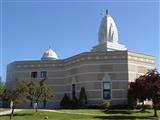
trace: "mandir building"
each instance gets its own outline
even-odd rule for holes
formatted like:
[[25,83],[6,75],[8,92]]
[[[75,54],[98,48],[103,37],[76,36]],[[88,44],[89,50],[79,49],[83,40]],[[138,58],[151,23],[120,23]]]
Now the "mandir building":
[[98,39],[99,43],[92,48],[90,52],[86,52],[64,59],[59,59],[57,54],[50,48],[46,51],[45,51],[40,60],[15,61],[7,65],[6,82],[6,88],[9,88],[15,84],[17,80],[30,80],[39,81],[46,77],[45,82],[54,93],[54,97],[48,101],[47,106],[50,108],[59,106],[62,99],[65,93],[72,98],[72,96],[79,97],[79,93],[82,86],[85,88],[88,99],[88,103],[92,104],[96,104],[100,103],[104,101],[110,101],[111,103],[116,105],[121,104],[127,104],[127,96],[128,84],[133,81],[138,77],[146,73],[148,69],[155,69],[155,59],[153,56],[136,52],[130,51],[123,45],[118,43],[118,33],[116,25],[112,17],[108,14],[107,10],[106,13],[103,17],[99,28],[98,35]]

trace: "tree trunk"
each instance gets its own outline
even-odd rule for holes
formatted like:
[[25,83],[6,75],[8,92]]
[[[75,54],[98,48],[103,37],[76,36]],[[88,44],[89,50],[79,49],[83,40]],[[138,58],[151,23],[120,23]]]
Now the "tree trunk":
[[45,99],[43,102],[43,107],[46,108],[46,105],[47,101]]
[[12,120],[14,111],[14,107],[13,106],[10,116],[10,120]]
[[33,106],[33,101],[31,99],[30,104],[31,109]]
[[38,101],[36,101],[37,105],[36,106],[36,112],[38,112]]
[[154,117],[157,117],[157,105],[158,104],[154,103]]
[[144,102],[143,100],[142,105],[141,112],[144,112],[145,108],[144,107]]
[[36,107],[36,112],[38,112],[38,107]]

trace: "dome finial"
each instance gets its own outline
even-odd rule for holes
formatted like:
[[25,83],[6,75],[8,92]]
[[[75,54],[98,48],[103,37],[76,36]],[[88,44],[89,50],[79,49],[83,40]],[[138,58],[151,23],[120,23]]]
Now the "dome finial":
[[108,14],[108,10],[107,8],[105,12],[105,9],[102,9],[102,14],[101,12],[102,17],[109,15]]
[[106,15],[108,15],[108,9],[106,9]]

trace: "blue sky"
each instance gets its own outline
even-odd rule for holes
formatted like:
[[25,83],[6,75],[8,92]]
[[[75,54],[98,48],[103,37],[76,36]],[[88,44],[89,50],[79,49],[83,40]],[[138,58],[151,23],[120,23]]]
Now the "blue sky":
[[147,1],[131,1],[129,0],[125,2],[124,0],[120,2],[111,0],[107,2],[89,1],[85,2],[79,1],[69,1],[63,2],[43,0],[23,0],[19,1],[15,0],[2,0],[1,5],[1,53],[0,76],[5,77],[6,69],[6,65],[11,62],[15,61],[24,60],[39,60],[46,49],[51,46],[61,59],[69,57],[86,51],[90,51],[92,47],[98,43],[98,30],[100,22],[102,18],[101,14],[102,10],[108,8],[110,14],[114,19],[116,23],[118,29],[119,35],[119,43],[124,44],[129,50],[133,51],[140,52],[152,55],[156,57],[156,65],[158,69],[159,51],[160,44],[159,41],[160,40],[159,33],[159,5],[158,0]]

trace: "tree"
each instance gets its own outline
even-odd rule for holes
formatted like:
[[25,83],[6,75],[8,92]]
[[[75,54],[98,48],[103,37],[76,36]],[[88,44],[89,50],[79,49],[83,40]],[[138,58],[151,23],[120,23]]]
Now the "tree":
[[12,110],[10,116],[10,120],[12,119],[14,113],[15,105],[19,103],[25,102],[27,101],[26,97],[28,89],[26,85],[25,81],[18,81],[16,84],[16,86],[9,89],[5,89],[2,95],[3,100],[5,100],[9,102],[10,104],[11,102],[10,106]]
[[53,94],[49,88],[45,85],[43,87],[42,97],[43,101],[43,107],[46,108],[46,106],[48,99],[49,99],[54,96],[53,95]]
[[64,108],[69,108],[70,107],[71,101],[69,97],[68,97],[66,93],[65,93],[63,98],[61,102],[60,101],[60,106]]
[[87,103],[87,96],[85,90],[85,88],[83,86],[80,91],[79,100],[78,102],[81,107],[84,107]]
[[10,117],[11,120],[14,112],[15,106],[15,105],[19,103],[26,102],[29,100],[31,101],[29,102],[36,101],[37,105],[36,110],[37,113],[38,109],[38,103],[40,100],[44,100],[45,99],[46,101],[50,98],[52,97],[52,93],[48,87],[47,86],[47,85],[41,83],[43,82],[30,81],[17,81],[15,86],[10,88],[11,89],[5,89],[2,95],[3,100],[8,101],[10,103],[12,103],[12,108],[11,106],[12,111]]
[[78,100],[76,96],[72,96],[72,100],[70,102],[70,108],[77,108],[78,106]]
[[33,102],[34,98],[35,90],[36,83],[32,81],[30,81],[30,83],[29,81],[27,85],[28,87],[28,92],[27,99],[31,100],[30,101],[30,107],[34,106],[33,105]]
[[0,100],[1,100],[3,92],[4,92],[4,85],[0,79]]
[[135,109],[137,105],[137,99],[135,98],[133,90],[129,89],[128,92],[128,106],[133,109]]
[[151,70],[146,74],[146,78],[148,89],[148,99],[152,99],[153,106],[154,110],[154,116],[157,117],[157,104],[160,103],[160,75],[157,70]]
[[132,82],[131,81],[130,86],[129,92],[133,94],[133,96],[141,102],[142,102],[142,109],[140,110],[144,111],[144,102],[148,97],[148,88],[146,84],[147,84],[146,79],[145,80],[146,75],[143,75],[141,76],[134,81],[136,82]]
[[143,101],[147,99],[152,100],[154,111],[154,116],[157,117],[157,105],[160,101],[160,75],[157,70],[153,69],[155,70],[149,70],[145,75],[141,76],[135,80],[135,82],[130,83],[130,86],[129,91],[133,91],[131,92],[133,93],[135,98],[141,100],[139,101]]
[[29,89],[28,93],[29,93],[27,97],[30,101],[31,102],[30,106],[31,104],[32,106],[32,101],[35,101],[36,106],[35,107],[37,113],[38,109],[38,105],[39,101],[43,101],[44,103],[44,107],[46,107],[46,103],[53,95],[51,91],[48,87],[48,86],[44,84],[45,79],[44,81],[44,79],[39,82],[37,81],[29,81],[27,84],[27,85]]

